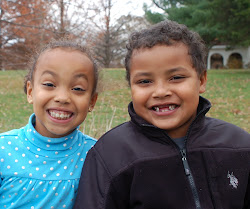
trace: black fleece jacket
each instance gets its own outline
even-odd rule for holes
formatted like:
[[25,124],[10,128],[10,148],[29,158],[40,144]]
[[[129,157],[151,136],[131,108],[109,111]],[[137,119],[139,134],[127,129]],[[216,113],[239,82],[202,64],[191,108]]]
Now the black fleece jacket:
[[88,153],[83,169],[77,197],[74,208],[79,209],[199,209],[250,209],[250,134],[236,126],[217,119],[210,118],[205,116],[210,107],[209,101],[200,97],[197,116],[191,125],[186,136],[186,148],[181,151],[164,131],[146,122],[134,112],[132,102],[129,106],[129,113],[132,120],[115,128],[103,135],[92,149]]

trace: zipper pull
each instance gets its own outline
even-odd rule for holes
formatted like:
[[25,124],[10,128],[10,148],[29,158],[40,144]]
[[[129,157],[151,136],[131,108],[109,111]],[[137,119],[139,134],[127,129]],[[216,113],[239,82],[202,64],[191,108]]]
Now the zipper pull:
[[185,172],[185,173],[188,177],[190,174],[190,170],[187,160],[186,155],[186,151],[187,150],[183,149],[181,150],[180,151],[182,156],[182,160]]

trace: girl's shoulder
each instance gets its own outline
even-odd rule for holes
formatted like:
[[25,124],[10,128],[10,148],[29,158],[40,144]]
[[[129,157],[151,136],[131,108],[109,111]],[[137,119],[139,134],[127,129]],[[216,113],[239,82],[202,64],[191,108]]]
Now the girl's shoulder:
[[84,139],[92,141],[96,141],[98,140],[88,135],[83,133],[83,132],[78,129],[77,130],[78,137],[84,138]]
[[80,138],[82,139],[78,141],[82,142],[82,145],[80,142],[79,146],[83,145],[82,146],[86,149],[88,150],[90,149],[94,146],[97,141],[98,140],[94,138],[85,134],[78,130],[78,138]]
[[1,133],[0,134],[0,139],[6,138],[10,138],[13,137],[18,136],[20,131],[24,129],[22,128],[18,129],[15,129],[11,130]]

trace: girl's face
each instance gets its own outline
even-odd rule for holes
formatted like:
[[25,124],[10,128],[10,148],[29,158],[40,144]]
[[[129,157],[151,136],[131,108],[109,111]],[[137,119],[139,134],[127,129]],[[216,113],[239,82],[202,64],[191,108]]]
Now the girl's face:
[[36,123],[35,128],[41,135],[53,138],[57,138],[65,136],[72,132],[75,128],[83,122],[87,116],[88,110],[93,108],[97,98],[97,93],[93,94],[94,78],[93,64],[89,58],[82,52],[66,49],[59,48],[46,51],[39,57],[33,77],[33,82],[27,82],[27,98],[29,103],[33,104],[33,109],[36,116]]

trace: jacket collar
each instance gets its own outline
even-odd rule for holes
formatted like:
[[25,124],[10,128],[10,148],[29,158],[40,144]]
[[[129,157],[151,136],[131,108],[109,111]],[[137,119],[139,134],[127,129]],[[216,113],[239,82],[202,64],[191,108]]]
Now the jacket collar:
[[[133,107],[133,103],[131,101],[128,106],[128,111],[131,118],[131,121],[139,127],[143,133],[151,138],[151,137],[156,138],[162,138],[162,137],[166,138],[166,135],[169,139],[170,138],[167,134],[165,130],[159,128],[149,123],[138,115],[136,113]],[[200,96],[199,98],[199,102],[197,110],[197,115],[196,117],[190,126],[188,132],[186,136],[186,139],[190,134],[191,132],[196,131],[202,128],[204,124],[205,116],[205,115],[209,110],[211,107],[211,103],[206,99]]]

